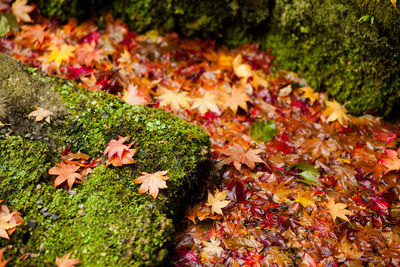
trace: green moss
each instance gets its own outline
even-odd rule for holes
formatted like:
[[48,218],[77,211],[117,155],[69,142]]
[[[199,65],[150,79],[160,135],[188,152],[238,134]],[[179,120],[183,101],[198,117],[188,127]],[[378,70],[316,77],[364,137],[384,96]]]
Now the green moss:
[[299,72],[305,76],[314,88],[321,90],[326,90],[334,97],[346,105],[354,114],[361,114],[368,112],[384,115],[389,115],[399,103],[400,99],[399,91],[400,79],[398,75],[400,71],[399,58],[399,52],[382,33],[377,24],[359,22],[362,13],[352,1],[337,1],[323,0],[317,1],[281,0],[276,2],[271,23],[274,27],[263,41],[264,47],[272,48],[272,53],[277,54],[277,62],[287,69]]
[[[0,178],[0,198],[14,210],[22,210],[25,221],[37,221],[37,226],[34,230],[20,226],[10,241],[0,240],[0,247],[11,243],[15,249],[8,250],[16,264],[26,266],[49,264],[69,251],[74,251],[73,255],[90,266],[119,265],[131,265],[136,266],[161,264],[166,258],[174,230],[172,220],[179,216],[192,193],[199,184],[202,174],[207,172],[206,166],[210,150],[209,135],[196,126],[192,126],[176,116],[158,109],[138,106],[131,106],[112,96],[104,93],[92,93],[65,80],[46,76],[32,68],[27,68],[7,56],[0,54],[0,65],[7,64],[14,67],[5,70],[0,78],[5,92],[22,90],[19,86],[24,86],[25,99],[40,99],[51,96],[57,112],[51,123],[33,123],[39,126],[30,129],[25,126],[32,123],[32,119],[9,112],[11,98],[5,98],[5,122],[11,122],[9,128],[14,134],[27,137],[4,137],[0,142],[1,173]],[[131,137],[128,141],[136,143],[135,164],[117,168],[98,165],[84,184],[75,186],[76,194],[71,196],[63,189],[53,190],[51,178],[47,174],[48,169],[58,160],[60,150],[69,144],[73,151],[81,151],[95,157],[100,157],[110,139],[117,139],[119,135]],[[139,176],[139,171],[154,172],[160,170],[169,170],[168,188],[161,190],[156,200],[148,194],[138,194],[138,186],[132,181]],[[31,253],[38,253],[40,257],[19,261],[20,247]],[[21,110],[33,109],[35,103],[21,102]],[[18,76],[22,82],[17,85],[4,80],[13,80]],[[44,206],[51,217],[43,216]],[[50,215],[54,213],[61,218],[55,220]],[[42,243],[46,250],[39,252]]]
[[[0,247],[11,244],[18,249],[11,249],[8,255],[13,256],[13,263],[19,266],[36,266],[54,263],[55,257],[59,257],[70,251],[74,251],[73,256],[79,258],[87,265],[93,266],[116,265],[124,265],[128,264],[136,266],[161,264],[168,252],[168,248],[172,240],[173,228],[172,221],[159,211],[157,207],[143,195],[137,193],[137,189],[132,183],[131,179],[126,176],[126,172],[102,166],[95,168],[85,184],[75,187],[77,195],[70,195],[63,189],[54,190],[46,174],[51,156],[44,144],[37,141],[27,141],[17,136],[0,141],[0,148],[2,160],[0,179],[1,192],[0,198],[5,200],[7,205],[14,209],[22,211],[25,221],[37,221],[37,226],[34,230],[27,227],[21,228],[12,236],[10,241],[0,240]],[[22,261],[17,258],[19,249],[34,253],[38,253],[38,257]],[[41,211],[45,206],[50,214],[56,214],[60,218],[55,220]],[[45,251],[38,251],[42,243]]]

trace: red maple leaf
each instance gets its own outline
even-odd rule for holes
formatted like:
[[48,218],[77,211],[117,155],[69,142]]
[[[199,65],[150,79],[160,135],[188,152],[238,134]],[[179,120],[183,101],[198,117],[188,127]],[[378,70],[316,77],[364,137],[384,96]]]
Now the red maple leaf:
[[134,144],[132,143],[131,143],[127,145],[122,144],[127,140],[128,137],[121,137],[120,135],[118,140],[112,139],[108,144],[106,149],[105,150],[103,155],[106,155],[108,152],[108,156],[107,165],[113,164],[111,165],[116,166],[121,166],[124,164],[131,164],[136,162],[132,158],[136,152],[136,149],[130,149],[130,147]]

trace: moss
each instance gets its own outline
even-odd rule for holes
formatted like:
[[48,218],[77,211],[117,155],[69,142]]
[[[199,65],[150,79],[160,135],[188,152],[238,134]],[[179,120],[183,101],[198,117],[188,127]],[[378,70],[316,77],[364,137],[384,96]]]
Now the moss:
[[281,0],[276,2],[273,13],[272,28],[264,40],[264,46],[272,49],[272,53],[277,54],[277,62],[287,69],[299,72],[306,76],[313,87],[322,90],[326,90],[334,97],[346,105],[355,114],[370,112],[383,115],[389,115],[399,103],[400,99],[399,91],[400,79],[398,75],[400,70],[398,49],[386,38],[381,34],[379,26],[374,24],[359,22],[362,13],[353,1],[337,1],[323,0],[317,1]]
[[[24,116],[18,120],[13,117],[21,115],[8,112],[10,105],[7,98],[5,122],[11,122],[8,131],[27,138],[9,137],[0,141],[0,154],[2,171],[0,175],[0,197],[13,209],[22,211],[26,221],[38,221],[37,229],[19,228],[9,242],[17,249],[9,251],[17,259],[21,248],[33,253],[39,253],[39,257],[14,262],[19,265],[35,265],[54,262],[56,256],[61,256],[70,251],[74,251],[73,255],[91,266],[118,265],[157,265],[165,260],[172,238],[173,228],[172,219],[177,218],[200,181],[201,175],[207,172],[206,166],[210,147],[209,136],[197,126],[192,126],[176,116],[158,109],[138,106],[131,106],[112,96],[104,93],[93,93],[80,88],[65,80],[46,76],[32,68],[27,68],[6,56],[0,53],[0,64],[15,64],[2,78],[8,80],[19,77],[27,82],[21,84],[28,100],[32,94],[38,96],[30,99],[40,99],[44,96],[52,96],[59,101],[56,108],[57,112],[51,124],[34,123],[42,127],[30,129],[25,126],[31,119]],[[94,172],[88,176],[87,182],[82,185],[74,186],[78,194],[70,195],[63,189],[53,190],[51,179],[46,173],[57,159],[61,148],[70,145],[73,151],[81,151],[95,157],[101,157],[109,140],[115,139],[119,136],[130,136],[130,141],[134,141],[138,150],[135,156],[136,164],[118,168],[101,165],[94,168]],[[138,170],[149,172],[161,170],[169,170],[168,189],[160,190],[159,196],[154,200],[149,194],[138,194],[138,186],[132,181],[139,176]],[[40,211],[44,207],[61,218],[55,220],[44,216]],[[3,81],[4,91],[19,90],[19,85],[10,84]],[[32,109],[34,103],[25,103],[20,109]],[[42,243],[46,248],[45,252],[38,252]],[[0,246],[9,244],[2,240]],[[37,204],[39,200],[43,201],[42,205]]]

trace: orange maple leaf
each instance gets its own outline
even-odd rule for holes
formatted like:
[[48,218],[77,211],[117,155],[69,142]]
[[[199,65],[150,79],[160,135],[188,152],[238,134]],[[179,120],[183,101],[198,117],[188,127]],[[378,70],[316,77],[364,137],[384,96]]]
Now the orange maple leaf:
[[50,116],[54,116],[56,115],[52,112],[43,108],[36,106],[35,107],[36,111],[33,111],[26,116],[31,117],[35,117],[35,120],[36,122],[41,121],[44,119],[47,123],[50,123]]
[[235,87],[232,87],[232,90],[230,96],[229,94],[227,98],[225,101],[225,109],[229,108],[230,109],[232,110],[234,114],[236,114],[239,107],[243,108],[246,112],[247,110],[247,102],[251,100],[250,99],[248,95],[243,89],[239,89]]
[[386,157],[380,160],[380,163],[386,167],[387,169],[384,174],[385,174],[393,170],[398,171],[400,170],[400,148],[398,148],[397,152],[394,150],[389,149],[385,149],[386,155]]
[[120,135],[118,140],[112,139],[108,144],[103,154],[104,155],[108,154],[107,166],[111,164],[116,167],[117,166],[121,166],[125,164],[132,164],[136,162],[132,157],[136,154],[136,149],[130,149],[130,147],[134,144],[132,143],[131,143],[127,145],[122,144],[129,138],[127,137],[122,137]]
[[5,258],[3,261],[3,253],[6,248],[2,248],[1,250],[0,248],[0,267],[5,267],[7,264],[9,260],[9,259],[6,260]]
[[353,212],[346,210],[347,205],[343,203],[334,203],[336,202],[332,199],[329,199],[327,205],[328,210],[329,208],[329,212],[333,219],[334,222],[337,217],[338,217],[348,222],[349,222],[347,215],[353,215]]
[[214,214],[214,212],[218,214],[223,215],[222,208],[226,207],[230,202],[229,200],[225,200],[226,196],[226,195],[228,191],[224,191],[220,192],[219,193],[218,188],[213,196],[209,191],[208,194],[208,201],[206,204],[207,206],[211,206],[211,213]]
[[14,215],[15,212],[12,212],[12,213],[5,215],[0,216],[0,237],[7,239],[9,239],[8,230],[13,228],[17,226],[17,224],[10,223],[11,219]]
[[22,32],[22,38],[28,43],[33,44],[37,43],[42,44],[44,40],[48,35],[48,33],[44,30],[48,27],[45,25],[36,24],[34,25],[25,25],[21,26]]
[[7,222],[10,224],[14,225],[14,227],[7,229],[8,236],[9,235],[10,235],[15,231],[17,226],[25,224],[24,223],[24,221],[22,217],[21,216],[20,212],[16,211],[15,211],[11,213],[7,206],[3,205],[0,208],[0,217],[10,215],[8,214],[12,214],[11,219]]
[[70,164],[63,162],[61,163],[55,163],[57,167],[53,167],[47,172],[51,175],[57,175],[57,176],[54,182],[54,189],[65,182],[67,182],[70,191],[75,182],[77,182],[77,179],[83,180],[82,175],[76,172],[80,167],[80,166],[74,164]]
[[71,256],[72,252],[69,252],[61,258],[56,257],[56,261],[57,267],[75,267],[76,264],[82,263],[82,261],[78,259],[70,259],[70,254]]
[[22,21],[25,22],[32,22],[32,20],[29,15],[28,13],[32,12],[34,10],[35,6],[36,5],[27,5],[28,0],[17,0],[12,4],[11,9],[16,18],[18,23]]
[[247,165],[250,169],[254,169],[255,167],[255,163],[266,163],[256,154],[258,154],[264,151],[263,150],[257,149],[249,149],[246,153],[242,146],[237,145],[233,147],[232,147],[222,150],[220,150],[221,153],[229,157],[223,160],[217,164],[217,168],[223,165],[232,163],[232,161],[234,166],[239,172],[241,169],[242,164],[243,164]]
[[151,174],[145,172],[141,172],[139,173],[143,175],[133,181],[137,184],[141,184],[141,185],[139,189],[139,193],[144,193],[148,192],[154,197],[152,198],[156,198],[159,192],[159,189],[164,189],[169,187],[166,184],[166,180],[170,179],[169,178],[168,176],[164,176],[168,173],[169,169],[165,171],[159,171],[155,173],[151,173]]

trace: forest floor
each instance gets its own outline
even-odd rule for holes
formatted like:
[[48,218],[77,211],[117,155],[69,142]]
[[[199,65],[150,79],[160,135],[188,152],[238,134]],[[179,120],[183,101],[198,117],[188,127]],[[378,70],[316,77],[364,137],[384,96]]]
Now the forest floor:
[[282,266],[294,265],[325,266],[347,265],[358,266],[400,265],[400,176],[397,172],[400,168],[398,145],[400,130],[379,118],[368,115],[357,117],[350,115],[344,107],[323,93],[318,93],[296,74],[278,69],[269,51],[260,51],[256,45],[247,45],[234,49],[216,45],[212,40],[182,40],[175,34],[159,35],[155,30],[139,36],[129,30],[125,24],[108,16],[100,23],[95,19],[79,24],[72,18],[67,25],[39,17],[0,39],[0,51],[10,55],[47,73],[73,80],[81,86],[93,91],[101,90],[116,95],[132,105],[150,105],[176,114],[190,123],[197,124],[210,134],[212,145],[212,171],[196,204],[188,208],[182,229],[176,236],[175,250],[172,261],[177,265]]

